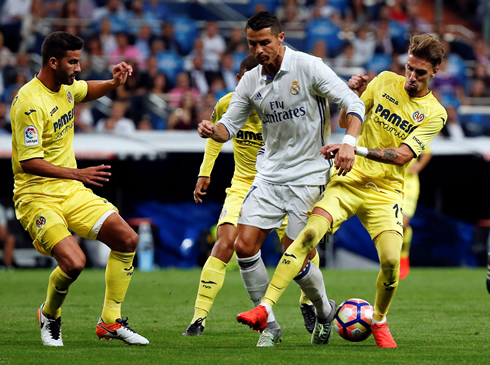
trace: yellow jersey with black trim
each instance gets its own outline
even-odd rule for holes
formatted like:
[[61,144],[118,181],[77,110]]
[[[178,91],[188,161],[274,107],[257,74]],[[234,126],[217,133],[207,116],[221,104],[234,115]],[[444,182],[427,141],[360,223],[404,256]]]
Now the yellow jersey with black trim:
[[[447,119],[447,112],[431,92],[421,97],[412,97],[407,94],[404,88],[406,78],[391,72],[386,71],[381,73],[370,82],[361,97],[365,104],[367,113],[358,138],[357,145],[373,149],[395,148],[405,144],[412,150],[416,159],[428,146],[431,141],[441,130]],[[376,180],[379,185],[402,191],[405,171],[407,164],[399,166],[377,162],[357,155],[352,172]]]
[[[262,128],[261,121],[255,111],[253,111],[242,128],[232,140],[233,146],[235,165],[233,180],[245,181],[251,183],[257,172],[255,165],[258,151],[264,144],[262,136]],[[212,139],[208,139],[206,145],[204,158],[200,168],[199,176],[209,177],[212,171],[216,159],[221,150],[223,144],[216,142]],[[227,111],[233,93],[228,93],[217,102],[210,120],[216,124]]]
[[44,177],[25,173],[19,162],[37,158],[41,158],[57,166],[72,168],[77,168],[73,146],[74,128],[74,107],[75,103],[83,100],[87,94],[88,88],[86,81],[76,81],[71,85],[61,85],[59,92],[54,92],[47,88],[36,76],[21,88],[12,103],[11,111],[12,139],[12,162],[14,177],[14,201],[21,194],[38,194],[62,197],[68,195],[83,183],[78,181]]

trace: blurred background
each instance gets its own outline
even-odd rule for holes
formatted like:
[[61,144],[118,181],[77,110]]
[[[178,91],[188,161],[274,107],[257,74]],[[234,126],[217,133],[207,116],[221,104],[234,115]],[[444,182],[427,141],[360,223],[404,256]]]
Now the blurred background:
[[[96,101],[75,106],[75,151],[80,168],[103,163],[112,165],[112,180],[102,188],[93,188],[94,192],[112,201],[137,231],[143,222],[150,223],[156,266],[190,268],[204,263],[214,241],[213,232],[234,168],[231,145],[226,143],[216,163],[205,204],[194,204],[192,196],[206,142],[198,137],[196,129],[200,120],[209,118],[218,99],[235,89],[239,63],[249,53],[244,31],[247,18],[260,10],[274,11],[282,23],[286,45],[319,57],[346,80],[353,74],[364,73],[372,77],[386,69],[403,75],[409,39],[413,34],[428,33],[436,35],[445,45],[446,57],[430,88],[448,112],[447,125],[431,145],[433,157],[420,175],[421,189],[419,204],[411,223],[414,232],[411,255],[412,266],[486,266],[490,224],[490,5],[486,0],[200,0],[192,1],[120,0],[0,0],[0,233],[1,258],[6,266],[25,267],[53,266],[53,261],[36,253],[29,238],[15,218],[12,201],[10,105],[18,90],[38,72],[41,66],[40,50],[44,37],[53,31],[63,30],[84,38],[80,80],[112,79],[112,65],[125,61],[132,64],[134,72],[123,87]],[[351,219],[321,248],[322,264],[331,267],[376,267],[377,254],[367,234],[356,219]],[[88,266],[105,267],[106,250],[97,242],[80,239],[80,243],[88,255]],[[272,234],[262,250],[267,265],[275,266],[282,249]],[[341,141],[343,132],[337,125],[338,106],[331,105],[333,141]]]

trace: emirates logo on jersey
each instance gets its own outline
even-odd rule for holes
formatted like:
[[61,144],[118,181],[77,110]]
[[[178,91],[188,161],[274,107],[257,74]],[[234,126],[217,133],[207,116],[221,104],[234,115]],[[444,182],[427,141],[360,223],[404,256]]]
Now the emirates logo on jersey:
[[425,118],[425,114],[421,111],[417,111],[413,113],[412,117],[414,121],[414,122],[418,123],[422,122]]
[[298,95],[300,92],[300,86],[299,86],[297,81],[293,81],[291,86],[290,91],[292,95]]
[[67,94],[67,99],[70,104],[73,103],[73,97],[70,91],[68,91]]

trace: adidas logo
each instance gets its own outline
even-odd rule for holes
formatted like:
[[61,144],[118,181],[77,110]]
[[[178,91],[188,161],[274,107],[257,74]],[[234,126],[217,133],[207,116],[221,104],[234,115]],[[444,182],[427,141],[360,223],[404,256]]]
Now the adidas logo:
[[260,92],[256,94],[253,100],[255,101],[260,100],[262,100],[263,99],[261,94],[260,93]]

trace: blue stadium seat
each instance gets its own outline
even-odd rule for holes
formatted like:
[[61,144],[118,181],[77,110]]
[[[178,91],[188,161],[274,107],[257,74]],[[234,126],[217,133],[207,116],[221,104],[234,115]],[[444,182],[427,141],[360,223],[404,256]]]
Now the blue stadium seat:
[[330,57],[334,57],[340,53],[343,45],[343,41],[338,37],[339,31],[340,33],[340,28],[327,19],[314,19],[306,25],[305,29],[306,33],[307,51],[310,52],[312,51],[315,41],[319,39],[325,40],[327,47],[328,53]]
[[390,21],[390,29],[389,31],[391,39],[392,39],[395,53],[406,53],[409,42],[409,33],[408,28],[404,25],[396,21]]
[[193,19],[186,17],[177,17],[173,19],[174,32],[176,40],[180,43],[185,54],[189,53],[192,49],[195,41],[199,34],[197,23]]
[[264,4],[265,7],[267,11],[275,13],[277,7],[279,6],[280,2],[279,0],[250,0],[248,9],[249,13],[248,15],[252,15],[255,13],[255,9],[258,4]]
[[327,4],[337,9],[342,15],[343,16],[345,15],[349,7],[349,0],[329,0]]

